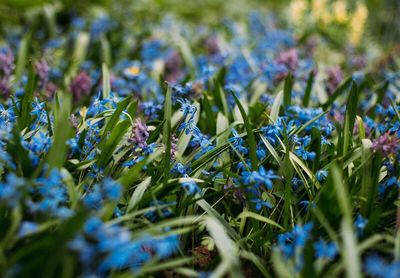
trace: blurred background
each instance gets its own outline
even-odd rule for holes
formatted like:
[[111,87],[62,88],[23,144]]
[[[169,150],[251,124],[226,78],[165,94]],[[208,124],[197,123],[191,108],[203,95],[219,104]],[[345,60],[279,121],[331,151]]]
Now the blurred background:
[[[91,22],[90,30],[92,38],[102,34],[101,47],[91,49],[102,49],[103,60],[110,61],[118,56],[112,50],[115,46],[124,44],[127,50],[133,46],[134,42],[150,36],[157,36],[158,23],[168,24],[168,20],[173,18],[175,22],[182,21],[184,26],[201,31],[203,27],[220,34],[227,30],[233,21],[239,23],[247,22],[250,28],[257,28],[258,22],[263,21],[268,25],[291,31],[299,42],[311,46],[321,40],[325,42],[314,55],[318,63],[335,64],[333,63],[345,64],[346,53],[354,57],[360,54],[378,63],[378,69],[380,64],[386,64],[400,56],[400,0],[223,0],[193,0],[189,1],[175,0],[11,0],[0,0],[0,43],[18,41],[16,38],[27,33],[35,34],[30,41],[28,53],[40,53],[40,45],[51,42],[62,34],[69,34]],[[188,42],[193,48],[196,44],[196,37],[187,37]],[[97,50],[90,54],[94,57],[99,55]]]
[[[37,9],[46,9],[49,16],[53,7],[57,11],[63,11],[56,13],[56,20],[61,21],[68,17],[68,12],[82,16],[94,7],[104,9],[116,16],[126,15],[133,16],[143,20],[154,20],[169,14],[184,18],[195,23],[219,24],[223,18],[239,18],[247,16],[249,11],[256,10],[279,14],[289,22],[300,20],[295,27],[299,30],[309,31],[309,26],[304,26],[308,21],[313,10],[326,9],[326,18],[335,13],[343,13],[343,24],[352,23],[347,17],[358,16],[351,13],[361,4],[366,6],[368,13],[368,18],[365,28],[365,34],[384,47],[389,47],[400,42],[400,0],[394,0],[268,0],[193,0],[189,1],[175,0],[84,0],[78,1],[74,0],[0,0],[0,22],[2,33],[6,32],[5,27],[10,23],[20,23],[28,20]],[[327,25],[334,25],[330,19],[325,18],[321,21]],[[302,12],[306,13],[302,19],[298,14]],[[340,31],[336,36],[341,37]]]

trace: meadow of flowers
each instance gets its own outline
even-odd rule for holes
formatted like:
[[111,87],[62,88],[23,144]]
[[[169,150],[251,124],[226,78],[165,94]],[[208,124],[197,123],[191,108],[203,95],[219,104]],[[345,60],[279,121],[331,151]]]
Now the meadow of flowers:
[[51,1],[21,8],[23,0],[0,7],[7,18],[0,25],[0,277],[370,277],[400,277],[400,163],[400,50],[368,37],[368,9],[363,1],[293,1],[278,13],[246,6],[242,11],[222,14],[216,23],[190,17],[196,10],[163,13],[158,5],[167,1],[154,1],[153,11],[140,1],[134,5],[128,1],[111,1],[107,7],[87,2],[82,10],[64,1]]

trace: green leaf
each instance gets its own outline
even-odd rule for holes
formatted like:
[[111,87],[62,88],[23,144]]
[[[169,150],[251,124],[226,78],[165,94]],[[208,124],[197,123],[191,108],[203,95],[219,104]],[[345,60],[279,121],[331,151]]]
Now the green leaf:
[[208,128],[208,131],[211,132],[210,127],[214,127],[216,126],[215,115],[212,111],[211,105],[209,100],[207,94],[204,94],[202,100],[202,111],[206,112],[205,113],[205,117],[209,123],[205,128]]
[[282,230],[283,231],[285,230],[282,226],[277,223],[269,218],[263,216],[259,214],[249,211],[244,211],[237,217],[240,218],[250,218],[258,220],[258,221],[266,223],[276,227]]
[[69,118],[71,113],[72,105],[72,100],[70,94],[61,94],[60,105],[59,109],[56,110],[54,122],[54,140],[52,146],[50,150],[47,158],[47,162],[49,166],[49,171],[53,168],[61,168],[66,158],[67,148],[67,140],[71,137],[72,133],[72,127]]
[[372,156],[371,148],[372,142],[368,139],[362,139],[362,152],[361,159],[364,163],[361,168],[361,195],[363,200],[361,204],[361,211],[364,217],[368,217],[372,214],[374,205],[377,197],[379,182],[380,169],[382,164],[382,158],[380,154],[376,154]]
[[124,172],[118,180],[119,183],[123,186],[125,190],[129,189],[129,188],[137,179],[142,169],[146,164],[147,163],[147,159],[146,158],[138,162],[134,165],[128,170]]
[[233,91],[232,90],[232,94],[237,105],[243,118],[247,134],[249,147],[249,153],[251,164],[251,166],[253,170],[257,170],[258,166],[258,161],[256,153],[256,142],[252,127],[249,118],[248,118],[244,109],[239,100]]
[[215,218],[221,223],[228,234],[232,239],[236,241],[240,240],[240,238],[236,231],[233,228],[208,202],[203,199],[201,199],[196,202],[207,214]]
[[[170,259],[167,261],[163,262],[155,261],[151,261],[151,263],[147,264],[144,265],[139,268],[139,274],[145,275],[146,274],[155,273],[159,273],[164,270],[173,269],[185,265],[189,263],[194,259],[190,257],[181,257],[183,258]],[[132,276],[131,272],[127,277],[132,277]],[[140,276],[142,275],[137,275]]]
[[134,208],[136,208],[144,194],[144,193],[150,184],[151,182],[151,177],[148,177],[139,184],[137,186],[135,190],[132,195],[127,208],[127,213],[131,212]]
[[102,55],[103,65],[111,66],[112,58],[111,51],[111,47],[109,42],[107,38],[103,33],[100,37],[100,41],[101,45]]
[[[132,124],[129,118],[118,123],[121,113],[123,112],[130,102],[130,97],[128,97],[119,103],[118,102],[117,108],[107,123],[104,129],[102,138],[98,146],[100,153],[98,157],[97,164],[100,167],[104,167],[111,158],[114,151],[119,143],[121,139],[125,134],[127,130]],[[137,106],[137,102],[135,102],[130,105],[129,110],[129,114],[134,114]]]
[[322,106],[323,109],[325,110],[329,108],[334,102],[348,87],[352,82],[352,76],[349,76],[339,85],[329,98]]
[[342,172],[337,164],[333,164],[330,170],[328,177],[328,184],[334,188],[335,189],[335,193],[338,203],[338,205],[342,214],[344,218],[351,222],[351,206],[350,201],[348,198],[349,195],[346,188],[344,182],[343,184],[343,179]]
[[311,70],[308,78],[306,88],[304,93],[303,104],[304,107],[308,107],[311,96],[311,94],[314,82],[314,78],[315,74],[314,74],[313,70]]
[[215,218],[210,216],[205,218],[205,222],[208,230],[216,245],[222,260],[219,266],[215,269],[213,274],[217,277],[221,277],[226,276],[223,274],[229,273],[231,277],[244,277],[241,269],[240,262],[238,259],[238,252],[237,248],[232,240],[228,236],[222,224]]
[[106,139],[104,145],[102,145],[100,149],[99,147],[100,153],[96,164],[100,167],[104,167],[112,158],[115,150],[116,150],[118,145],[130,126],[131,126],[131,122],[129,120],[125,120],[115,125],[110,134],[105,134],[104,137]]
[[278,163],[280,167],[282,165],[282,161],[275,149],[263,135],[260,135],[261,139],[267,148],[268,150]]
[[12,131],[13,136],[13,140],[9,141],[6,148],[8,153],[12,156],[13,160],[17,163],[18,167],[23,174],[25,176],[29,176],[33,175],[33,170],[29,156],[28,151],[23,147],[21,143],[22,139],[19,131],[17,126],[14,126],[13,130]]
[[[220,111],[217,116],[216,133],[218,136],[216,139],[217,146],[223,145],[228,140],[229,134],[229,122],[227,117],[223,115]],[[229,154],[225,152],[226,153],[221,154],[221,158],[222,164],[228,163],[229,161]]]
[[90,40],[90,36],[88,33],[84,32],[80,32],[76,37],[76,39],[73,53],[71,59],[69,59],[70,63],[67,74],[65,76],[65,86],[69,85],[71,79],[75,76],[78,71],[81,64],[84,60],[86,56]]
[[27,59],[28,51],[28,47],[31,36],[30,32],[29,34],[28,32],[21,40],[19,44],[18,51],[16,66],[15,73],[15,80],[20,80],[20,79],[25,68]]
[[283,91],[280,91],[276,96],[272,105],[270,115],[270,119],[275,123],[277,120],[279,116],[279,111],[282,103],[283,95]]
[[344,125],[339,143],[339,155],[346,155],[351,146],[352,142],[353,135],[353,131],[356,117],[358,100],[358,91],[357,84],[353,81],[349,96],[347,101],[347,105],[345,114]]
[[350,220],[345,218],[342,222],[342,226],[341,231],[343,239],[342,251],[343,255],[343,259],[345,267],[346,273],[346,277],[357,278],[362,277],[361,273],[361,264],[357,244],[356,236],[351,224]]
[[163,161],[162,166],[163,164],[164,179],[164,183],[168,183],[167,182],[169,178],[170,170],[170,165],[171,156],[170,158],[171,148],[171,138],[172,134],[171,121],[172,112],[171,93],[171,88],[168,86],[166,93],[164,107],[164,118],[163,139],[163,143],[165,150]]
[[37,77],[35,73],[32,65],[30,65],[29,68],[29,72],[27,85],[25,86],[24,93],[21,100],[18,122],[21,131],[30,124],[31,118],[30,114],[33,98],[33,94],[36,88],[37,84]]
[[290,74],[290,71],[285,80],[284,87],[284,91],[283,104],[285,108],[291,105],[291,101],[292,89],[294,81],[291,72]]
[[110,82],[110,74],[107,65],[107,63],[103,63],[102,66],[102,75],[103,95],[103,99],[108,99],[110,96],[111,87]]

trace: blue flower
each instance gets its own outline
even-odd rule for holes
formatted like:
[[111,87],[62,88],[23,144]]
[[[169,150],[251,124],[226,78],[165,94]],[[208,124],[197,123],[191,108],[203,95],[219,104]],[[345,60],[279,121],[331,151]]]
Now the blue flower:
[[86,221],[83,228],[83,232],[77,235],[68,245],[70,249],[78,253],[85,272],[102,276],[111,271],[126,268],[130,268],[134,271],[147,262],[156,257],[164,259],[172,255],[178,250],[179,244],[179,237],[176,235],[162,236],[158,237],[146,235],[141,236],[133,240],[129,231],[125,228],[118,225],[108,225],[98,218],[92,217]]
[[281,138],[282,129],[281,122],[282,124],[282,120],[277,121],[277,124],[272,125],[268,125],[260,129],[263,134],[268,141],[269,142],[274,146],[275,146],[278,141],[278,138]]
[[291,258],[295,258],[296,264],[296,271],[300,271],[303,266],[303,258],[302,251],[310,237],[313,226],[312,222],[307,223],[303,226],[299,225],[295,225],[294,229],[290,232],[287,232],[283,234],[278,235],[278,250],[280,250],[285,257],[287,259]]
[[1,125],[6,124],[13,123],[15,119],[15,115],[14,111],[11,107],[7,108],[1,104],[0,105],[0,123]]
[[272,208],[273,206],[267,201],[263,201],[263,200],[259,198],[255,198],[251,200],[251,202],[255,203],[255,207],[256,211],[260,211],[262,208],[263,207]]
[[5,182],[0,183],[0,201],[5,203],[7,206],[11,207],[11,208],[16,206],[19,202],[22,196],[22,192],[21,191],[22,187],[26,184],[26,181],[22,178],[18,177],[13,173],[9,173],[6,177]]
[[173,173],[177,173],[183,176],[190,174],[191,170],[190,165],[185,165],[179,162],[175,164],[171,171]]
[[232,128],[231,130],[233,135],[234,136],[228,139],[228,140],[234,147],[240,153],[245,155],[248,153],[248,149],[247,148],[243,146],[244,142],[244,140],[242,138],[235,129]]
[[369,276],[379,278],[395,278],[400,277],[400,261],[395,261],[391,263],[388,263],[384,260],[376,255],[375,255],[367,257],[364,263],[364,267],[365,271]]
[[44,110],[45,102],[40,102],[36,96],[34,102],[32,102],[32,109],[30,113],[31,115],[36,116],[39,118],[41,117],[42,113],[46,112]]
[[21,225],[17,234],[18,237],[23,237],[31,234],[38,230],[38,224],[33,222],[27,221],[23,221],[21,224]]
[[330,243],[325,242],[322,238],[318,242],[314,243],[314,247],[316,254],[317,258],[330,260],[334,259],[337,254],[338,250],[337,251],[337,246],[334,242]]
[[121,185],[117,182],[108,177],[107,177],[101,181],[101,183],[93,185],[91,189],[85,196],[83,200],[86,205],[91,208],[95,209],[99,209],[104,202],[109,201],[118,201],[122,193],[122,189]]
[[315,152],[310,152],[306,151],[303,147],[299,147],[295,152],[299,157],[306,161],[312,161],[314,160],[316,156]]
[[[149,211],[144,214],[144,216],[152,222],[153,222],[160,218],[161,216],[165,218],[171,216],[172,216],[172,214],[171,210],[167,207],[164,206],[167,205],[173,205],[177,204],[175,202],[169,203],[165,203],[161,201],[157,200],[155,201],[157,202],[151,201],[150,203],[150,207],[154,207],[155,206],[154,210]],[[159,211],[161,211],[161,214],[163,215],[160,215]],[[158,209],[157,211],[157,207],[161,207]]]
[[189,195],[193,195],[198,192],[200,191],[200,189],[198,185],[192,180],[191,180],[189,181],[188,181],[181,183],[181,186],[185,189],[188,194]]
[[74,212],[66,206],[68,201],[68,193],[66,187],[63,183],[63,178],[60,172],[55,168],[53,168],[48,177],[42,176],[36,180],[38,187],[35,191],[39,194],[40,198],[34,201],[30,200],[26,201],[28,206],[32,212],[38,212],[49,215],[58,217],[62,219],[68,218],[74,214]]
[[319,182],[322,182],[327,178],[328,174],[327,170],[321,169],[322,170],[318,170],[316,174],[316,177]]
[[268,189],[272,189],[272,180],[276,179],[280,179],[280,177],[275,174],[273,170],[266,171],[264,167],[260,166],[258,171],[253,171],[251,172],[247,171],[243,171],[241,175],[242,179],[245,184],[255,184],[256,186],[265,185]]
[[354,223],[354,226],[357,232],[358,236],[363,236],[363,233],[366,226],[368,222],[368,220],[364,219],[361,214],[357,214],[357,216]]
[[180,127],[179,127],[178,131],[184,130],[185,134],[187,135],[191,133],[198,133],[200,132],[196,125],[195,124],[193,119],[191,119],[187,122],[185,122],[181,123]]
[[181,106],[180,111],[182,111],[184,117],[187,117],[185,116],[190,115],[190,117],[193,117],[197,110],[197,108],[196,106],[191,104],[187,99],[178,98],[177,101]]

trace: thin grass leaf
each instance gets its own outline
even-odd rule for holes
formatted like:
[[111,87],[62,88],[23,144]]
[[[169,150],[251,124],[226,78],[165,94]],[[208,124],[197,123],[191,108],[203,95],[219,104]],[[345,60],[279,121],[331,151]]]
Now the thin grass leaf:
[[291,73],[289,73],[286,78],[285,80],[284,87],[283,104],[285,108],[291,105],[292,88],[293,86],[294,81]]
[[16,66],[15,73],[15,79],[19,81],[21,77],[27,63],[28,48],[31,37],[31,33],[27,33],[21,40],[19,44],[18,51]]
[[258,161],[256,153],[256,144],[255,137],[249,118],[248,118],[244,109],[239,100],[233,91],[232,90],[232,94],[237,105],[243,118],[245,127],[246,129],[249,147],[249,154],[251,163],[251,167],[254,171],[258,168]]
[[24,89],[24,93],[21,100],[20,107],[18,122],[21,131],[26,127],[28,126],[31,120],[31,118],[30,114],[32,102],[34,97],[33,94],[37,86],[38,81],[32,65],[30,65],[29,68],[28,80],[27,84]]
[[134,208],[136,208],[143,196],[146,190],[149,186],[151,182],[151,177],[148,177],[139,184],[137,186],[131,197],[126,211],[127,211],[127,213],[131,212]]
[[[212,217],[206,217],[205,222],[208,230],[216,245],[222,260],[220,265],[214,272],[212,276],[215,277],[223,277],[226,273],[230,273],[230,277],[244,277],[241,270],[240,262],[238,259],[238,253],[237,248],[232,241],[225,232],[224,227],[216,218]],[[220,271],[217,269],[221,267]]]
[[346,110],[343,129],[341,133],[339,144],[339,154],[344,156],[348,152],[351,146],[352,142],[353,134],[353,130],[355,122],[357,110],[358,98],[358,91],[357,84],[353,81],[349,96],[347,101],[347,105]]
[[250,218],[258,220],[258,221],[266,223],[276,227],[282,230],[283,232],[285,229],[283,227],[274,221],[268,218],[256,213],[249,211],[244,211],[237,217],[240,218]]
[[280,91],[276,96],[272,105],[271,109],[270,116],[269,116],[271,120],[275,123],[277,120],[279,116],[279,112],[283,99],[283,91]]
[[47,162],[49,166],[49,171],[53,168],[61,168],[66,158],[67,148],[66,142],[72,135],[72,127],[69,119],[71,112],[72,106],[72,102],[71,95],[67,94],[62,94],[60,101],[60,108],[56,110],[55,116],[54,131],[54,141],[50,150],[47,158]]
[[162,164],[163,166],[164,179],[164,183],[168,183],[167,182],[169,178],[170,170],[170,164],[171,156],[170,158],[171,148],[171,138],[172,134],[171,121],[172,110],[171,95],[171,88],[168,86],[166,93],[164,107],[164,117],[163,140],[163,144],[165,149],[165,153]]
[[343,94],[348,87],[351,83],[352,83],[353,79],[351,75],[344,80],[342,82],[331,95],[327,101],[322,105],[322,108],[325,110],[329,108],[339,96]]
[[303,102],[303,106],[308,108],[310,100],[311,96],[312,88],[313,88],[314,80],[315,73],[311,70],[308,77],[307,82],[306,88],[304,93]]
[[108,99],[110,96],[111,87],[110,82],[110,76],[109,71],[107,65],[108,65],[107,63],[103,63],[102,66],[102,83],[103,91],[102,89],[103,99]]

